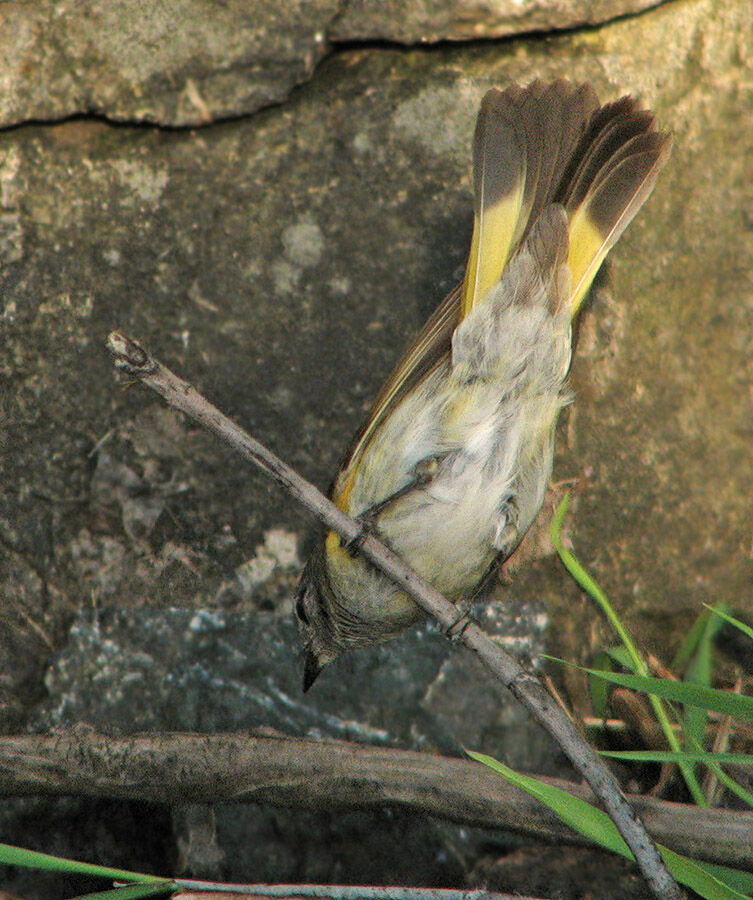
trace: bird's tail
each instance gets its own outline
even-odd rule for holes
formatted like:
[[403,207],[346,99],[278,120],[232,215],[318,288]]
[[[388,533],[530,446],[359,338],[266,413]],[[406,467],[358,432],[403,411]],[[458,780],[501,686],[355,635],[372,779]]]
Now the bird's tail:
[[500,280],[505,267],[543,211],[554,202],[564,205],[569,223],[568,264],[571,278],[570,307],[575,316],[604,258],[650,194],[669,151],[670,135],[656,130],[654,116],[629,95],[602,107],[590,84],[575,85],[562,79],[548,84],[536,80],[524,88],[514,85],[504,91],[490,90],[483,99],[474,137],[474,231],[461,299],[461,319],[486,296],[490,288]]

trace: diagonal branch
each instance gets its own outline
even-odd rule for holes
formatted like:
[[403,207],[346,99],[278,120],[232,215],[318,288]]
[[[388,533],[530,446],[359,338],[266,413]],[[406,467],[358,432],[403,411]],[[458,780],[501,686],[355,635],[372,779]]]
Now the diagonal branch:
[[523,668],[467,616],[458,621],[458,609],[372,534],[363,532],[360,524],[339,509],[313,486],[223,414],[192,387],[158,362],[137,342],[117,332],[109,334],[107,344],[118,369],[137,379],[160,395],[171,405],[214,433],[245,459],[261,468],[346,542],[357,542],[361,554],[413,598],[418,605],[437,620],[449,635],[469,648],[531,713],[555,739],[573,764],[583,776],[615,824],[631,851],[653,895],[662,900],[682,900],[683,894],[666,867],[656,846],[624,796],[615,778],[537,679]]

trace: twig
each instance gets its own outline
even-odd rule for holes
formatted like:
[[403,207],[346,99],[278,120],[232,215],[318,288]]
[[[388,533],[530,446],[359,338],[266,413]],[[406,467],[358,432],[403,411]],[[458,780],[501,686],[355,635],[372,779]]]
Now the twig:
[[[65,795],[171,803],[256,802],[278,807],[324,810],[348,810],[390,806],[401,807],[468,826],[508,830],[547,841],[590,846],[586,838],[571,830],[536,800],[504,781],[490,770],[468,760],[344,742],[242,734],[207,735],[172,733],[114,738],[83,728],[48,736],[27,735],[0,737],[0,796]],[[749,866],[753,813],[706,809],[637,796],[632,797],[653,837],[680,853],[718,863],[743,867]],[[592,802],[593,796],[587,788],[561,779],[543,778],[547,782]]]
[[360,553],[407,593],[454,638],[470,649],[535,717],[552,736],[585,779],[615,824],[631,851],[653,895],[662,900],[681,900],[684,895],[666,867],[656,846],[623,795],[616,780],[592,748],[587,744],[536,678],[525,670],[467,616],[458,621],[458,609],[372,534],[362,535],[362,526],[339,509],[311,484],[236,425],[194,389],[159,363],[137,342],[117,332],[109,334],[107,344],[118,368],[161,395],[170,405],[186,414],[217,435],[248,461],[256,464],[348,543],[358,540]]
[[181,889],[180,893],[173,895],[172,900],[239,900],[538,900],[532,897],[476,890],[433,888],[303,884],[257,884],[243,885],[216,883],[174,878],[173,882]]

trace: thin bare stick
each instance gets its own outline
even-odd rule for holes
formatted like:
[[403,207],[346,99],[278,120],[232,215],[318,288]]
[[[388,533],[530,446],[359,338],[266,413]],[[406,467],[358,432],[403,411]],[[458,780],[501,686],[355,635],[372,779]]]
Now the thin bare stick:
[[[73,796],[181,803],[252,802],[278,807],[321,810],[352,810],[388,806],[399,807],[468,826],[503,829],[543,840],[589,847],[591,842],[566,826],[538,801],[498,777],[493,771],[468,760],[340,741],[325,741],[269,735],[165,733],[114,738],[83,727],[63,734],[0,736],[0,796]],[[646,796],[631,796],[653,838],[688,856],[742,868],[749,866],[753,813],[669,803]],[[593,794],[583,786],[560,779],[540,779],[591,802]]]
[[457,608],[372,534],[364,533],[361,525],[338,508],[313,486],[223,414],[192,387],[158,362],[137,342],[117,332],[108,335],[107,344],[118,369],[137,379],[160,395],[172,406],[213,432],[244,458],[260,467],[348,544],[357,541],[361,554],[413,598],[419,606],[436,619],[449,635],[469,648],[534,716],[553,737],[590,786],[631,850],[652,894],[662,900],[681,900],[684,895],[664,863],[658,849],[624,796],[616,780],[594,750],[588,745],[536,678],[522,667],[467,616],[459,620]]
[[172,900],[257,900],[538,900],[536,898],[515,894],[488,892],[484,890],[464,890],[441,888],[398,887],[304,884],[232,884],[181,879],[173,879],[173,883],[181,889],[179,893],[173,895]]

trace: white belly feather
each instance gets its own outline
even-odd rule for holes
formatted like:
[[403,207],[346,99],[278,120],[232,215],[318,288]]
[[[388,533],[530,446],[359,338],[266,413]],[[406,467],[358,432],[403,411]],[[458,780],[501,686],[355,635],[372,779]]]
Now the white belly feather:
[[[434,461],[434,474],[429,483],[409,491],[380,509],[376,522],[379,534],[418,572],[454,602],[470,596],[497,555],[508,556],[532,522],[541,506],[552,466],[553,434],[558,412],[567,399],[564,389],[571,354],[570,311],[551,304],[567,281],[567,272],[558,270],[545,278],[534,254],[524,248],[508,266],[500,283],[463,319],[454,332],[451,353],[393,409],[374,434],[358,460],[346,495],[341,498],[349,514],[359,515],[407,486],[416,478],[416,465]],[[361,558],[340,565],[336,553],[327,566],[334,593],[347,597],[358,596],[358,620],[375,622],[386,635],[424,617],[414,602]]]

